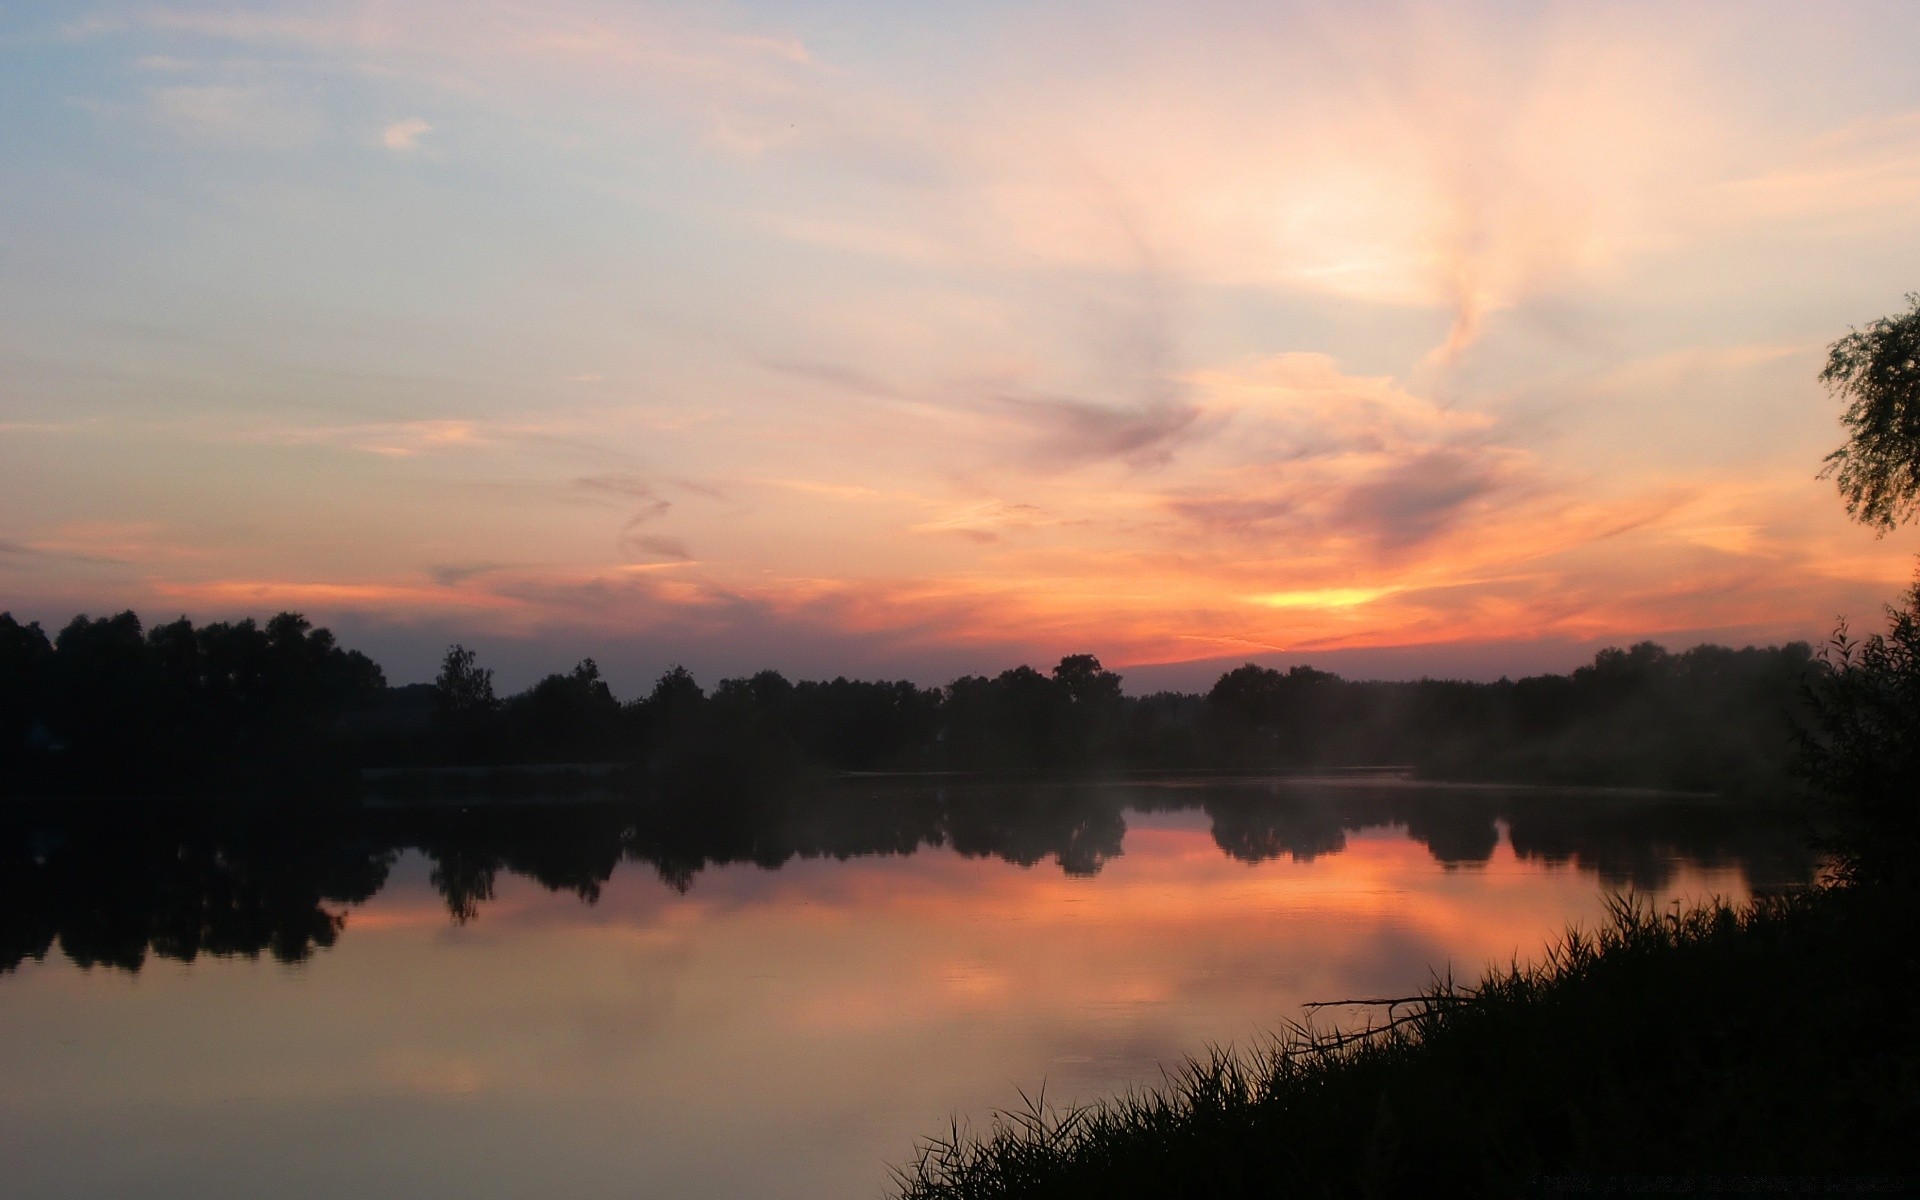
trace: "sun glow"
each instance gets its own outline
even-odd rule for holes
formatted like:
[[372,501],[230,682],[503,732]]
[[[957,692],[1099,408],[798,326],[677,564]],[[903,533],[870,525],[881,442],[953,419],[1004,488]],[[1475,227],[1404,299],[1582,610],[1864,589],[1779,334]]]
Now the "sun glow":
[[1326,588],[1312,590],[1272,592],[1247,597],[1250,603],[1275,608],[1349,609],[1369,604],[1398,590],[1393,588]]

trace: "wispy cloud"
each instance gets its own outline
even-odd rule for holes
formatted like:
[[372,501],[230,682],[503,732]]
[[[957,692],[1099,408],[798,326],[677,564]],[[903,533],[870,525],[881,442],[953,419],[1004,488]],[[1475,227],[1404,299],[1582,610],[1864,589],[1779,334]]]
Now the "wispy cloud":
[[427,573],[436,584],[444,588],[453,588],[486,575],[511,568],[509,564],[493,563],[472,563],[474,564],[429,566]]
[[373,581],[363,582],[255,579],[213,579],[193,581],[153,580],[147,585],[156,596],[224,610],[259,612],[278,608],[327,612],[373,612],[400,617],[431,613],[477,611],[510,614],[525,606],[510,595],[488,590],[447,585]]
[[634,523],[664,517],[673,507],[672,502],[661,498],[652,484],[646,480],[630,474],[604,474],[574,478],[572,487],[589,496],[614,502],[631,509]]
[[685,542],[677,538],[635,532],[631,521],[619,539],[619,546],[623,553],[643,561],[689,561],[693,557]]
[[1857,121],[1788,147],[1765,170],[1725,181],[1716,197],[1721,215],[1746,224],[1766,222],[1806,222],[1827,233],[1855,231],[1875,217],[1903,219],[1920,205],[1920,111]]
[[151,89],[148,95],[154,117],[162,125],[188,138],[272,149],[288,148],[314,138],[322,123],[317,112],[294,103],[270,89],[222,84],[184,84]]
[[1034,457],[1041,464],[1077,465],[1091,460],[1116,459],[1139,467],[1167,462],[1183,439],[1189,437],[1202,412],[1195,405],[1173,401],[1159,401],[1132,408],[1117,408],[1079,399],[1007,396],[998,401],[1016,417],[1034,428],[1040,437]]
[[75,552],[41,544],[0,538],[0,564],[9,560],[34,562],[43,561],[96,564],[125,565],[126,560],[109,556]]
[[389,458],[412,458],[425,454],[477,447],[489,440],[471,420],[443,419],[342,425],[292,426],[274,426],[243,431],[239,436],[244,440],[264,443],[295,446],[313,445],[338,447]]
[[66,563],[121,566],[139,565],[175,567],[208,559],[210,552],[151,521],[80,521],[66,521],[32,535],[0,538],[0,555],[24,562]]
[[1430,542],[1499,495],[1515,500],[1539,473],[1525,452],[1498,442],[1489,417],[1435,405],[1387,379],[1346,377],[1323,355],[1286,355],[1255,362],[1238,372],[1209,371],[1197,381],[1223,431],[1165,496],[1166,506],[1197,534],[1327,553],[1337,544],[1354,553],[1392,554]]
[[1058,522],[1055,517],[1033,504],[988,502],[968,506],[935,519],[908,526],[910,531],[917,533],[954,535],[979,543],[999,542],[1007,534]]
[[[438,0],[402,5],[284,0],[259,6],[161,5],[133,9],[75,32],[82,37],[116,36],[136,31],[189,36],[252,47],[298,50],[336,60],[349,67],[431,80],[447,91],[494,103],[532,103],[553,86],[606,90],[650,97],[700,129],[712,144],[737,152],[755,153],[788,140],[793,122],[770,106],[812,103],[799,83],[815,69],[806,46],[791,33],[736,24],[714,14],[694,18],[663,5],[625,5],[583,0],[533,6],[497,0],[460,3]],[[382,139],[393,150],[411,149],[427,130],[405,120],[385,128]],[[226,111],[224,97],[206,96],[196,107],[209,117]]]

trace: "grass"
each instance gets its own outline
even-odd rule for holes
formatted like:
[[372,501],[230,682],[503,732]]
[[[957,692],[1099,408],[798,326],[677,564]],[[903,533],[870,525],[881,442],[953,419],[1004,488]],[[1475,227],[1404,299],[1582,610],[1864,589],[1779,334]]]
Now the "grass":
[[1869,1193],[1909,1194],[1920,1168],[1920,1030],[1916,1030],[1916,924],[1912,905],[1864,888],[1827,888],[1736,908],[1721,904],[1661,911],[1622,898],[1597,932],[1569,931],[1540,964],[1497,970],[1471,990],[1443,982],[1412,1002],[1381,1009],[1371,1029],[1331,1033],[1300,1024],[1254,1051],[1215,1051],[1170,1075],[1162,1085],[1091,1106],[1055,1111],[1039,1100],[974,1134],[957,1125],[899,1174],[902,1200],[983,1200],[1003,1197],[1114,1198],[1615,1194],[1663,1189],[1681,1194],[1791,1194],[1840,1186]]

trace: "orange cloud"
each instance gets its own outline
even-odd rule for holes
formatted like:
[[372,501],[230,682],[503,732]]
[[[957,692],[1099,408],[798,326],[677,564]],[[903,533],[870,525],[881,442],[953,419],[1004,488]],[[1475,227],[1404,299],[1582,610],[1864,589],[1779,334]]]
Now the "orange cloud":
[[481,612],[508,613],[524,611],[526,606],[515,598],[481,589],[398,583],[352,583],[234,579],[185,582],[154,579],[147,585],[156,596],[207,607],[257,612],[266,609],[375,612],[414,618],[433,613]]

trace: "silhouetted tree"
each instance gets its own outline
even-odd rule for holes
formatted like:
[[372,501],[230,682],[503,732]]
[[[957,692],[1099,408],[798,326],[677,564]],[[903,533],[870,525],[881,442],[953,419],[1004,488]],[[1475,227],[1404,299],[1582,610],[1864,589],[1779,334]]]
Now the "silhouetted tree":
[[[1920,845],[1920,582],[1903,596],[1901,607],[1889,607],[1890,632],[1855,642],[1843,621],[1829,642],[1826,675],[1811,688],[1814,721],[1805,739],[1804,769],[1840,821],[1843,866],[1857,877],[1878,882],[1912,878],[1911,856]],[[1908,312],[1881,319],[1834,342],[1821,380],[1849,402],[1842,419],[1850,432],[1849,443],[1828,456],[1826,474],[1835,474],[1852,516],[1883,534],[1920,512],[1920,294],[1910,294]]]
[[1825,474],[1834,475],[1852,516],[1884,533],[1920,511],[1920,294],[1912,294],[1907,313],[1881,319],[1834,342],[1820,379],[1848,403],[1842,419],[1851,434],[1848,444],[1828,455]]
[[1840,824],[1838,843],[1845,869],[1857,877],[1880,882],[1912,875],[1912,855],[1920,844],[1920,582],[1905,594],[1901,607],[1888,607],[1889,632],[1854,641],[1843,623],[1830,645],[1830,671],[1812,687],[1813,726],[1805,745],[1803,764],[1811,780],[1829,802]]
[[582,660],[570,673],[549,675],[507,702],[500,715],[504,739],[521,761],[601,761],[616,754],[622,710],[604,681],[593,658]]
[[1121,675],[1104,669],[1098,658],[1089,653],[1063,657],[1052,671],[1052,680],[1066,702],[1056,753],[1059,760],[1068,765],[1079,766],[1102,761],[1120,761],[1124,700]]
[[939,689],[922,689],[907,681],[853,681],[842,676],[826,682],[803,681],[795,684],[789,709],[791,730],[802,751],[818,763],[851,770],[924,767],[931,764],[936,749],[944,697]]
[[[1818,668],[1804,644],[1763,650],[1698,647],[1677,655],[1651,643],[1604,651],[1572,674],[1493,683],[1351,681],[1302,665],[1282,672],[1250,663],[1223,674],[1204,697],[1167,692],[1135,699],[1093,654],[1066,655],[1047,674],[1025,665],[927,690],[905,681],[790,681],[774,670],[721,681],[709,696],[682,666],[666,671],[645,697],[621,706],[591,658],[502,702],[471,649],[449,646],[436,682],[388,689],[377,665],[295,614],[197,627],[184,618],[146,630],[132,612],[106,618],[75,617],[51,643],[40,629],[0,615],[0,789],[174,787],[345,778],[350,766],[618,762],[645,768],[633,775],[596,771],[557,786],[640,787],[700,796],[771,788],[813,770],[942,769],[1074,772],[1099,767],[1245,766],[1279,771],[1405,763],[1444,777],[1693,788],[1758,794],[1779,783],[1785,758],[1787,717],[1803,677]],[[483,785],[499,797],[555,787],[553,774],[496,774]],[[452,775],[378,784],[383,795],[444,793]]]
[[0,771],[18,772],[30,769],[30,761],[42,757],[52,733],[45,725],[44,703],[54,648],[37,622],[20,625],[9,612],[0,613]]
[[1122,677],[1103,668],[1098,658],[1091,654],[1078,654],[1062,658],[1052,671],[1053,678],[1064,690],[1069,701],[1074,705],[1092,708],[1117,704],[1122,696]]
[[1304,665],[1282,672],[1249,663],[1222,676],[1207,694],[1208,710],[1230,760],[1267,765],[1309,765],[1325,759],[1330,746],[1317,735],[1333,714],[1331,707],[1341,699],[1343,679]]
[[441,710],[447,716],[459,718],[492,711],[499,705],[494,692],[492,670],[478,667],[476,654],[463,645],[455,644],[447,649],[434,686]]

